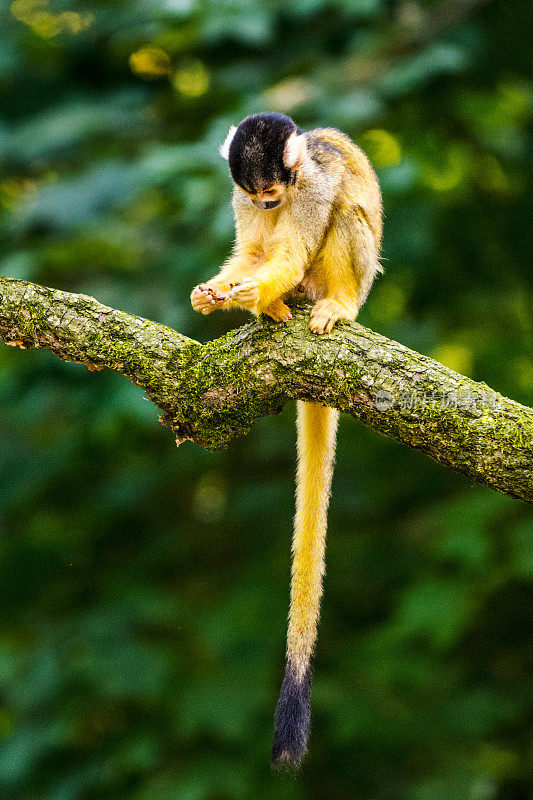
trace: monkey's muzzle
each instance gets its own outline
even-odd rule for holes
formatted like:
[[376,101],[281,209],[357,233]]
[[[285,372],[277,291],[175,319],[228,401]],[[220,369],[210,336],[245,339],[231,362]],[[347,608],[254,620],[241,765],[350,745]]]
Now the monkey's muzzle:
[[252,202],[257,208],[265,210],[276,208],[280,204],[280,200],[261,201],[253,199]]

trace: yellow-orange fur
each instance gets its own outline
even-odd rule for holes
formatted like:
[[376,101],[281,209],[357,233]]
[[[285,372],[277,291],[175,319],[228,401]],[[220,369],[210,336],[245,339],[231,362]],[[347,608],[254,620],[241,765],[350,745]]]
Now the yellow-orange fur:
[[[290,311],[284,300],[297,290],[313,301],[310,329],[318,334],[329,333],[337,321],[355,318],[369,291],[376,273],[381,271],[378,258],[382,231],[382,211],[380,190],[375,174],[366,156],[347,136],[333,129],[317,129],[306,134],[301,160],[295,165],[295,181],[286,187],[275,184],[273,196],[282,200],[280,207],[267,210],[258,209],[239,185],[234,187],[233,202],[236,224],[236,240],[233,254],[214,278],[194,289],[191,298],[194,307],[203,313],[237,306],[258,314],[265,313],[278,322],[290,319]],[[338,414],[336,410],[313,404],[298,402],[298,464],[291,595],[287,649],[287,671],[278,708],[277,727],[290,729],[292,717],[305,716],[305,683],[310,680],[310,661],[316,637],[323,577],[327,510],[331,484]],[[306,732],[296,743],[282,744],[291,737],[282,731],[277,761],[298,761],[305,750]]]
[[[378,259],[382,228],[381,198],[376,177],[365,154],[345,135],[333,129],[318,129],[306,134],[309,159],[299,166],[296,183],[286,189],[283,205],[265,212],[253,206],[245,192],[236,185],[233,202],[236,219],[236,241],[234,253],[217,275],[204,285],[220,292],[220,301],[202,292],[203,287],[197,287],[192,294],[193,305],[204,314],[219,308],[244,307],[257,314],[268,313],[273,302],[282,299],[301,284],[309,297],[317,302],[310,327],[317,333],[329,332],[337,320],[354,318],[365,299],[375,274],[380,269]],[[326,168],[327,181],[319,169],[309,169],[309,164],[314,165],[313,158],[318,159]],[[272,307],[272,317],[278,321],[280,317],[278,304]],[[274,197],[280,196],[281,188],[276,185]],[[324,206],[328,213],[324,219]],[[317,199],[320,204],[317,215]]]
[[294,530],[291,598],[287,648],[288,655],[297,680],[302,680],[309,663],[316,637],[324,568],[325,538],[327,510],[332,480],[338,410],[309,403],[297,402],[298,458],[295,525]]

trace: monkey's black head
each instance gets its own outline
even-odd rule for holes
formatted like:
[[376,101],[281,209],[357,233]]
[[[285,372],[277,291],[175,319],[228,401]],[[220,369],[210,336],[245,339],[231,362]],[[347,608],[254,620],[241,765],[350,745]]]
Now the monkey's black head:
[[287,186],[294,182],[295,172],[305,156],[305,137],[290,118],[284,115],[272,112],[267,112],[245,118],[236,129],[233,125],[221,149],[221,153],[228,161],[233,180],[249,195],[258,207],[266,209],[276,207],[281,201],[281,197]]

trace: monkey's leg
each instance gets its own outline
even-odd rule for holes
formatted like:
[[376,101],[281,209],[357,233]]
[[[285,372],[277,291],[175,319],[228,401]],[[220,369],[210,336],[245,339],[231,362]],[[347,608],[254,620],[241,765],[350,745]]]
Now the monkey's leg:
[[285,322],[292,318],[291,312],[288,306],[279,298],[274,301],[262,312],[267,315],[276,322]]
[[327,289],[326,297],[318,301],[312,309],[310,327],[312,331],[321,334],[330,332],[337,321],[355,319],[359,309],[366,298],[375,275],[379,268],[377,245],[373,234],[365,221],[354,209],[339,217],[337,224],[328,235],[320,255],[320,265],[325,281]]
[[335,298],[330,297],[326,297],[316,303],[313,307],[311,314],[310,329],[315,333],[321,334],[326,333],[330,333],[337,321],[354,319],[357,312],[357,307],[356,305],[351,309]]
[[365,218],[358,214],[351,228],[351,250],[352,254],[351,267],[357,287],[356,314],[366,300],[371,287],[377,273],[384,272],[379,262],[379,242],[371,230]]

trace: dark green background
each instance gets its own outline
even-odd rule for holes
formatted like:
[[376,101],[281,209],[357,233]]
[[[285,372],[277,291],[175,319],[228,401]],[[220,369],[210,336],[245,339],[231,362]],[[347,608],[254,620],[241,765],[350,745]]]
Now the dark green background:
[[[0,739],[1,800],[314,800],[525,800],[533,797],[533,522],[530,507],[480,487],[348,418],[342,419],[331,509],[323,611],[316,655],[310,752],[298,777],[269,772],[272,714],[283,672],[294,473],[294,406],[260,423],[227,451],[212,455],[189,443],[177,450],[170,432],[157,424],[158,411],[122,376],[62,363],[50,354],[0,346]],[[217,153],[229,125],[260,109],[284,110],[304,128],[333,124],[350,134],[369,153],[381,180],[385,205],[384,274],[359,317],[364,324],[530,405],[533,400],[530,207],[526,202],[528,147],[525,128],[532,94],[527,82],[531,5],[523,0],[488,2],[183,0],[106,1],[18,0],[1,4],[0,32],[0,273],[94,296],[104,303],[157,320],[204,342],[245,321],[246,314],[195,316],[188,302],[192,286],[210,276],[229,253],[233,234],[227,166]]]

